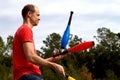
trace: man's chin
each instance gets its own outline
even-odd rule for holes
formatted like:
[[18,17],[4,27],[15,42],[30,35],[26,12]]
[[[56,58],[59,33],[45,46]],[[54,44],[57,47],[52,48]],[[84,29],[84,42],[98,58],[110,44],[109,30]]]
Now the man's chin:
[[35,24],[32,26],[37,26],[39,24]]

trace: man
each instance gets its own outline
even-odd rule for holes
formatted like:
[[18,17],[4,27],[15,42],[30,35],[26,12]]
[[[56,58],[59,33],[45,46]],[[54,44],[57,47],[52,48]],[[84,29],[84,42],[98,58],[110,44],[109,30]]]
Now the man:
[[23,24],[19,27],[14,36],[13,43],[13,52],[12,56],[13,60],[13,66],[14,80],[43,80],[42,76],[41,75],[41,70],[40,72],[39,67],[48,67],[54,69],[58,74],[64,76],[65,78],[65,73],[63,68],[62,66],[52,62],[51,63],[52,59],[53,58],[44,59],[37,55],[36,53],[33,37],[32,28],[38,24],[40,19],[40,14],[39,10],[37,6],[31,4],[27,4],[22,10]]

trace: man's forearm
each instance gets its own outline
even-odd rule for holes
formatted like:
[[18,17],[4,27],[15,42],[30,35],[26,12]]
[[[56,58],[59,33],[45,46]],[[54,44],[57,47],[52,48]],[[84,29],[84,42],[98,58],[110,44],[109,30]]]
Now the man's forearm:
[[60,55],[56,57],[51,57],[44,59],[51,62],[53,62],[59,60],[65,57],[66,55],[65,53],[64,55]]
[[[39,56],[36,55],[32,56],[31,60],[28,60],[31,62],[39,66],[48,67],[52,67],[50,68],[54,67],[52,65],[55,63],[52,63],[48,60],[42,58]],[[52,59],[51,60],[52,62]]]

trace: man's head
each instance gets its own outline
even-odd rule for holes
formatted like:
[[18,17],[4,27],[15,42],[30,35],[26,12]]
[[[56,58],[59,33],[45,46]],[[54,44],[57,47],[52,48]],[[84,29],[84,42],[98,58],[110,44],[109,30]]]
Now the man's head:
[[36,26],[38,23],[40,19],[40,13],[38,7],[32,4],[27,4],[27,6],[26,4],[22,10],[22,15],[24,22],[28,22],[34,26]]

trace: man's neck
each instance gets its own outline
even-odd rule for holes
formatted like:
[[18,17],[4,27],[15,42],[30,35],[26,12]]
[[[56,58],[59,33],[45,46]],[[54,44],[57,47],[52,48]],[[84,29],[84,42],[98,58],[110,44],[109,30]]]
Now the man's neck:
[[23,24],[24,24],[31,28],[32,30],[33,26],[30,22],[24,21]]

